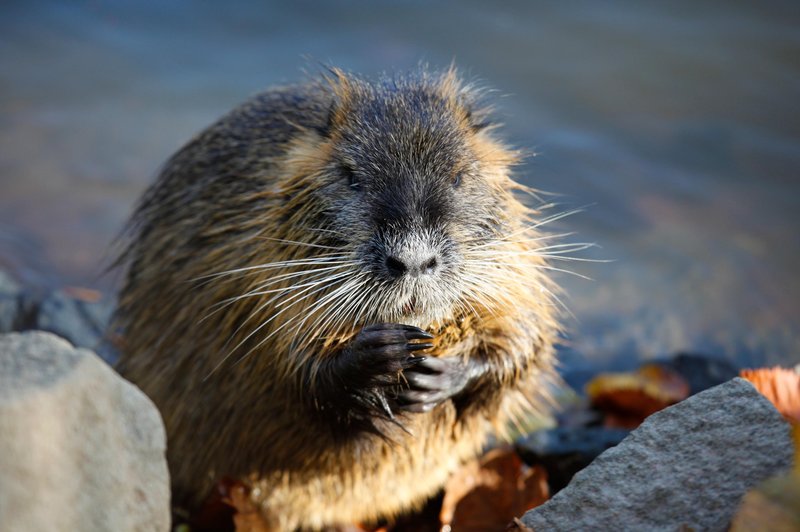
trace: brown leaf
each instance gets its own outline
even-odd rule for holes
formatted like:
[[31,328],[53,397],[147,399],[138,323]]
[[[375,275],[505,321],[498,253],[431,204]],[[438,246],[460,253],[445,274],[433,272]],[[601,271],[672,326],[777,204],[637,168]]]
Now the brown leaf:
[[541,467],[527,468],[513,450],[506,448],[491,451],[478,460],[468,463],[453,475],[447,483],[439,519],[444,529],[448,527],[459,532],[468,531],[503,530],[512,519],[523,514],[528,510],[545,502],[549,497],[546,475],[546,471]]
[[227,501],[236,511],[233,517],[236,532],[273,532],[275,529],[265,522],[257,508],[250,499],[248,490],[243,484],[239,484],[231,489]]
[[192,532],[230,531],[241,532],[271,532],[276,529],[267,523],[259,510],[249,497],[249,489],[242,481],[228,477],[224,477],[216,483],[213,491],[200,508],[190,519],[190,528]]
[[192,532],[208,532],[212,531],[229,532],[234,532],[233,521],[233,515],[235,511],[228,502],[229,493],[232,487],[240,482],[229,478],[224,478],[216,483],[212,492],[203,503],[189,518],[189,527]]
[[745,370],[740,371],[741,377],[752,383],[761,394],[771,401],[778,411],[788,419],[800,422],[800,374],[791,369],[776,367]]
[[689,385],[683,377],[669,368],[655,364],[646,364],[634,372],[622,373],[606,373],[598,375],[586,385],[586,392],[593,406],[605,413],[605,425],[611,427],[634,428],[650,415],[688,397],[690,390]]

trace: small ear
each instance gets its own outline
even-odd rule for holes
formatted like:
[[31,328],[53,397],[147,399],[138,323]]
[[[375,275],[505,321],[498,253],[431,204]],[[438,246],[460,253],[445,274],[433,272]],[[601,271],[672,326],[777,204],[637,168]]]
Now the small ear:
[[491,119],[492,109],[482,102],[485,91],[472,83],[465,83],[460,76],[454,62],[452,62],[447,70],[441,73],[439,77],[440,90],[447,96],[463,117],[466,124],[473,132],[478,132],[494,125]]
[[313,128],[321,137],[325,138],[329,137],[333,128],[334,119],[336,112],[337,105],[336,98],[333,98],[327,107],[327,110],[323,111],[322,120]]
[[484,106],[480,106],[474,102],[469,102],[464,104],[465,112],[465,118],[470,128],[476,133],[491,127],[493,123],[491,119],[491,109]]
[[323,81],[323,85],[330,96],[330,101],[324,114],[324,118],[316,129],[319,134],[324,137],[329,137],[331,133],[343,120],[346,110],[346,105],[353,93],[355,89],[354,83],[344,71],[334,67],[326,67],[326,72],[322,74]]
[[481,101],[481,93],[473,89],[467,89],[460,94],[458,98],[459,107],[462,109],[464,120],[469,128],[476,133],[491,127],[495,124],[492,118],[492,108]]

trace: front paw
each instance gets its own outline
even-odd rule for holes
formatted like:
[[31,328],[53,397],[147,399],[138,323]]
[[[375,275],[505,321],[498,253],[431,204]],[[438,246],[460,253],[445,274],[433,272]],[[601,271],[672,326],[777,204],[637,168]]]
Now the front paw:
[[393,416],[388,397],[406,382],[408,371],[424,361],[424,357],[415,356],[415,353],[431,348],[433,344],[425,340],[431,340],[434,336],[417,327],[399,324],[386,323],[367,326],[358,333],[343,354],[342,382],[353,402],[354,414],[360,414],[364,416],[375,415],[392,419]]
[[398,408],[411,412],[423,413],[428,412],[446,400],[456,395],[465,388],[470,379],[469,367],[461,359],[452,357],[443,358],[431,357],[419,357],[417,364],[404,370],[404,377],[407,382],[407,387],[399,392],[396,400]]

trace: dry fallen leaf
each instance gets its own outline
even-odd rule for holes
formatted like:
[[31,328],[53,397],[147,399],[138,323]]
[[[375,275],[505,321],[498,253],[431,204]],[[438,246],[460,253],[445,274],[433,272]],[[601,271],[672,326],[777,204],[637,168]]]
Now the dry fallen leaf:
[[204,532],[209,531],[232,532],[234,531],[232,518],[235,510],[227,501],[229,495],[230,489],[239,482],[229,478],[225,478],[217,482],[212,492],[198,509],[188,517],[189,530],[192,532]]
[[505,448],[491,451],[478,460],[468,463],[453,475],[447,483],[440,516],[442,530],[469,531],[503,530],[514,518],[523,514],[528,510],[541,504],[550,498],[545,469],[539,466],[528,468],[513,450]]
[[622,373],[604,373],[597,376],[586,385],[586,392],[593,406],[605,413],[605,425],[610,427],[635,428],[648,416],[689,396],[690,386],[683,377],[669,368],[655,364],[646,364],[634,372]]
[[[517,517],[548,500],[549,494],[546,471],[540,465],[529,469],[512,448],[491,450],[481,458],[468,463],[453,475],[446,486],[439,516],[442,530],[450,529],[460,531],[504,530]],[[192,531],[199,524],[198,530],[216,530],[215,523],[234,523],[236,532],[270,532],[274,530],[251,501],[246,484],[230,479],[225,479],[217,484],[215,493],[204,506],[204,510],[193,520]],[[354,524],[347,526],[333,527],[338,532],[396,530],[396,526],[392,525],[375,528],[364,528]],[[438,528],[434,512],[430,524],[433,529]],[[526,531],[525,526],[518,522],[516,530]],[[403,530],[410,530],[408,523],[404,523]]]
[[244,484],[238,483],[230,488],[226,503],[232,506],[235,510],[233,517],[236,532],[271,532],[277,529],[270,526],[263,518],[261,514],[253,503],[249,496],[249,490]]
[[233,478],[225,477],[217,482],[213,491],[197,512],[193,514],[189,520],[190,530],[194,532],[209,532],[213,531],[226,532],[269,532],[273,530],[263,519],[260,513],[252,502],[249,496],[249,488],[242,482]]
[[800,375],[792,369],[775,367],[758,369],[744,370],[740,371],[741,377],[752,383],[760,393],[769,399],[784,417],[800,422]]

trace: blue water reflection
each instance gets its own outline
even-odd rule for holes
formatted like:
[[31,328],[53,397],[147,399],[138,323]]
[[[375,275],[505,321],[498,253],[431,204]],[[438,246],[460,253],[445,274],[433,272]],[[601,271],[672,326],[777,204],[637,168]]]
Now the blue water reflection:
[[615,262],[566,264],[595,281],[563,276],[568,306],[578,319],[569,322],[570,346],[563,355],[568,364],[623,365],[683,349],[710,351],[744,364],[800,363],[800,237],[800,3],[677,2],[663,3],[425,2],[147,2],[126,0],[111,2],[5,2],[0,11],[0,262],[27,283],[42,285],[77,284],[109,288],[115,279],[96,275],[105,252],[135,200],[166,157],[203,126],[247,96],[269,85],[294,81],[323,61],[367,74],[412,67],[421,59],[442,67],[454,59],[468,75],[497,88],[498,109],[510,141],[538,152],[520,170],[521,181],[558,194],[563,207],[589,206],[558,225],[602,246],[584,256]]

